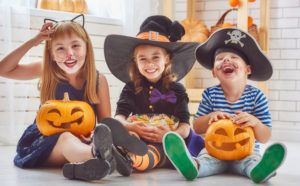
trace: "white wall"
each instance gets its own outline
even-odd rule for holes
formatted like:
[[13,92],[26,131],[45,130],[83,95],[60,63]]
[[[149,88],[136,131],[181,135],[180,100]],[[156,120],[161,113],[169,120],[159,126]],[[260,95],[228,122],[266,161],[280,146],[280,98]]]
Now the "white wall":
[[[26,127],[34,121],[40,103],[39,96],[39,92],[37,89],[37,84],[38,80],[22,81],[11,80],[0,77],[0,144],[15,144],[20,137]],[[105,19],[92,16],[86,16],[86,23],[85,27],[90,36],[93,45],[97,69],[106,76],[110,87],[110,92],[112,108],[112,112],[114,113],[117,100],[123,84],[111,74],[104,60],[103,47],[105,36],[109,34],[122,34],[122,28],[121,21],[112,19]],[[32,9],[30,12],[30,37],[29,37],[21,33],[25,31],[19,28],[13,28],[12,39],[13,37],[13,48],[20,46],[25,41],[36,35],[40,29],[43,23],[45,17],[57,20],[67,20],[77,15],[72,13],[48,11],[49,10]],[[30,50],[27,56],[29,61],[41,61],[43,53],[44,43],[43,43]],[[3,35],[0,34],[0,48],[5,48],[3,40],[4,40]],[[12,89],[15,94],[13,98],[10,98],[8,89]],[[4,57],[4,53],[0,49],[0,60]],[[4,30],[3,25],[0,24],[0,31]]]
[[[300,140],[297,136],[300,136],[300,0],[271,0],[271,10],[269,52],[269,57],[272,63],[274,71],[272,78],[268,82],[268,86],[270,106],[273,122],[273,140]],[[210,30],[211,25],[215,25],[217,21],[225,11],[229,9],[228,0],[196,0],[196,17],[201,21],[205,23]],[[216,84],[216,80],[211,77],[211,72],[197,65],[196,77],[197,79],[197,88],[204,88]],[[186,0],[176,0],[175,7],[175,19],[182,20],[186,17]],[[259,25],[259,10],[260,0],[256,0],[256,2],[248,4],[249,8],[249,15],[254,18],[254,23]],[[236,14],[231,13],[226,20],[230,22],[236,22]],[[256,82],[248,82],[252,84]]]

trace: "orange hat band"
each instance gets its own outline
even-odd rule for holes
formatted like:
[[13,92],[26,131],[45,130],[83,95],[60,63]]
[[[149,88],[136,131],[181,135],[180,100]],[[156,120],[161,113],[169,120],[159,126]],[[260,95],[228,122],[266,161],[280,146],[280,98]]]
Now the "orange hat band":
[[138,34],[140,35],[135,36],[140,39],[144,39],[156,41],[166,42],[170,42],[170,40],[166,37],[162,35],[161,36],[158,32],[148,31],[150,32],[145,32]]

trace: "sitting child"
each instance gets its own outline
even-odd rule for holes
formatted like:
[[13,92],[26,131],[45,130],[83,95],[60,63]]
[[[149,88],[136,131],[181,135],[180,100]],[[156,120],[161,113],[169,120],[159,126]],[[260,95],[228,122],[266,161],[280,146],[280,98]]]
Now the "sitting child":
[[226,172],[230,172],[242,175],[247,176],[257,183],[264,182],[275,175],[275,171],[282,163],[285,157],[286,152],[285,145],[278,143],[274,144],[267,148],[263,156],[259,154],[260,147],[259,142],[266,143],[269,139],[271,135],[271,117],[269,111],[267,98],[259,89],[247,84],[247,78],[258,81],[264,81],[269,79],[272,74],[272,67],[267,57],[263,54],[255,40],[247,33],[241,30],[233,28],[224,28],[214,33],[207,42],[199,46],[196,50],[196,55],[198,62],[206,68],[211,69],[214,77],[218,78],[220,84],[206,89],[203,93],[203,98],[200,104],[194,120],[194,128],[197,133],[205,133],[208,127],[211,123],[220,119],[231,119],[235,124],[240,124],[242,128],[251,126],[256,140],[254,152],[250,155],[240,160],[220,160],[210,155],[205,148],[200,153],[197,158],[192,158],[187,150],[180,136],[171,132],[165,135],[163,143],[166,154],[180,173],[187,179],[191,180],[197,177],[203,177]]

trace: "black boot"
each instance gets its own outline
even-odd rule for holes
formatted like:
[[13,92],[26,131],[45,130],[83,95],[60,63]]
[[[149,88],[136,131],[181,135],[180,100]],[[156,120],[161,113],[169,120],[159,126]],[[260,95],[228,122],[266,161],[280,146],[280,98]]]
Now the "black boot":
[[113,146],[112,153],[113,151],[113,157],[114,155],[117,165],[117,167],[116,168],[119,173],[124,176],[130,176],[130,175],[132,172],[132,161],[129,156],[126,152],[121,150],[117,147]]
[[122,123],[121,124],[118,120],[111,118],[105,118],[101,120],[101,122],[109,127],[111,131],[113,140],[113,144],[116,146],[120,146],[126,150],[127,151],[141,156],[147,153],[148,149],[146,143],[141,140],[136,136],[134,134],[130,134],[128,130],[124,127]]
[[85,162],[75,163],[68,163],[64,165],[63,170],[63,174],[66,178],[71,179],[77,179],[89,181],[94,180],[98,180],[104,177],[108,174],[110,174],[115,170],[116,166],[116,162],[113,156],[112,151],[112,137],[110,129],[105,125],[101,124],[96,126],[92,140],[93,145],[92,150],[93,158]]

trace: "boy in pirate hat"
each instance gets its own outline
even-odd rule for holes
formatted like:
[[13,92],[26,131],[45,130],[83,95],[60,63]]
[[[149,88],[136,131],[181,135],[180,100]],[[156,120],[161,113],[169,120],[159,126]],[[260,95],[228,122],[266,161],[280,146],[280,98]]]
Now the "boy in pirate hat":
[[[199,63],[208,69],[212,70],[213,77],[215,77],[219,80],[220,84],[206,89],[203,93],[201,102],[198,111],[195,116],[194,124],[194,128],[197,133],[205,133],[208,127],[211,123],[220,119],[231,119],[234,123],[241,124],[242,128],[250,126],[253,130],[256,141],[254,151],[252,154],[240,160],[228,161],[230,160],[220,160],[208,154],[205,148],[201,151],[197,158],[191,158],[190,154],[187,150],[180,136],[173,133],[168,133],[164,138],[164,147],[167,155],[180,173],[186,178],[191,180],[197,177],[203,177],[228,172],[247,176],[257,183],[264,182],[274,175],[276,170],[284,160],[286,151],[284,145],[279,143],[274,144],[267,148],[263,156],[259,154],[260,147],[259,142],[266,143],[269,139],[271,135],[271,117],[269,111],[267,98],[259,89],[247,84],[247,79],[258,81],[264,81],[269,79],[272,74],[272,67],[269,60],[260,49],[254,38],[247,33],[239,29],[233,28],[225,28],[216,32],[203,44],[196,49],[196,57]],[[176,143],[176,150],[172,148]]]
[[161,125],[154,127],[140,120],[131,122],[127,118],[136,115],[145,115],[150,116],[164,114],[178,119],[179,125],[174,131],[184,139],[191,153],[196,156],[204,146],[202,137],[196,134],[190,129],[189,122],[190,117],[188,109],[188,97],[185,89],[180,83],[176,82],[183,78],[190,70],[196,60],[194,54],[196,48],[199,43],[185,42],[175,42],[181,39],[185,32],[183,27],[176,21],[172,22],[168,17],[158,15],[148,17],[142,24],[139,32],[136,37],[131,37],[120,35],[113,35],[107,36],[104,46],[104,51],[107,64],[113,75],[126,84],[121,93],[117,106],[115,118],[119,120],[129,131],[134,133],[148,144],[148,153],[143,156],[138,156],[130,154],[133,162],[129,161],[128,171],[131,171],[132,167],[139,171],[143,171],[167,165],[166,160],[161,142],[164,134],[170,131],[170,127]]

